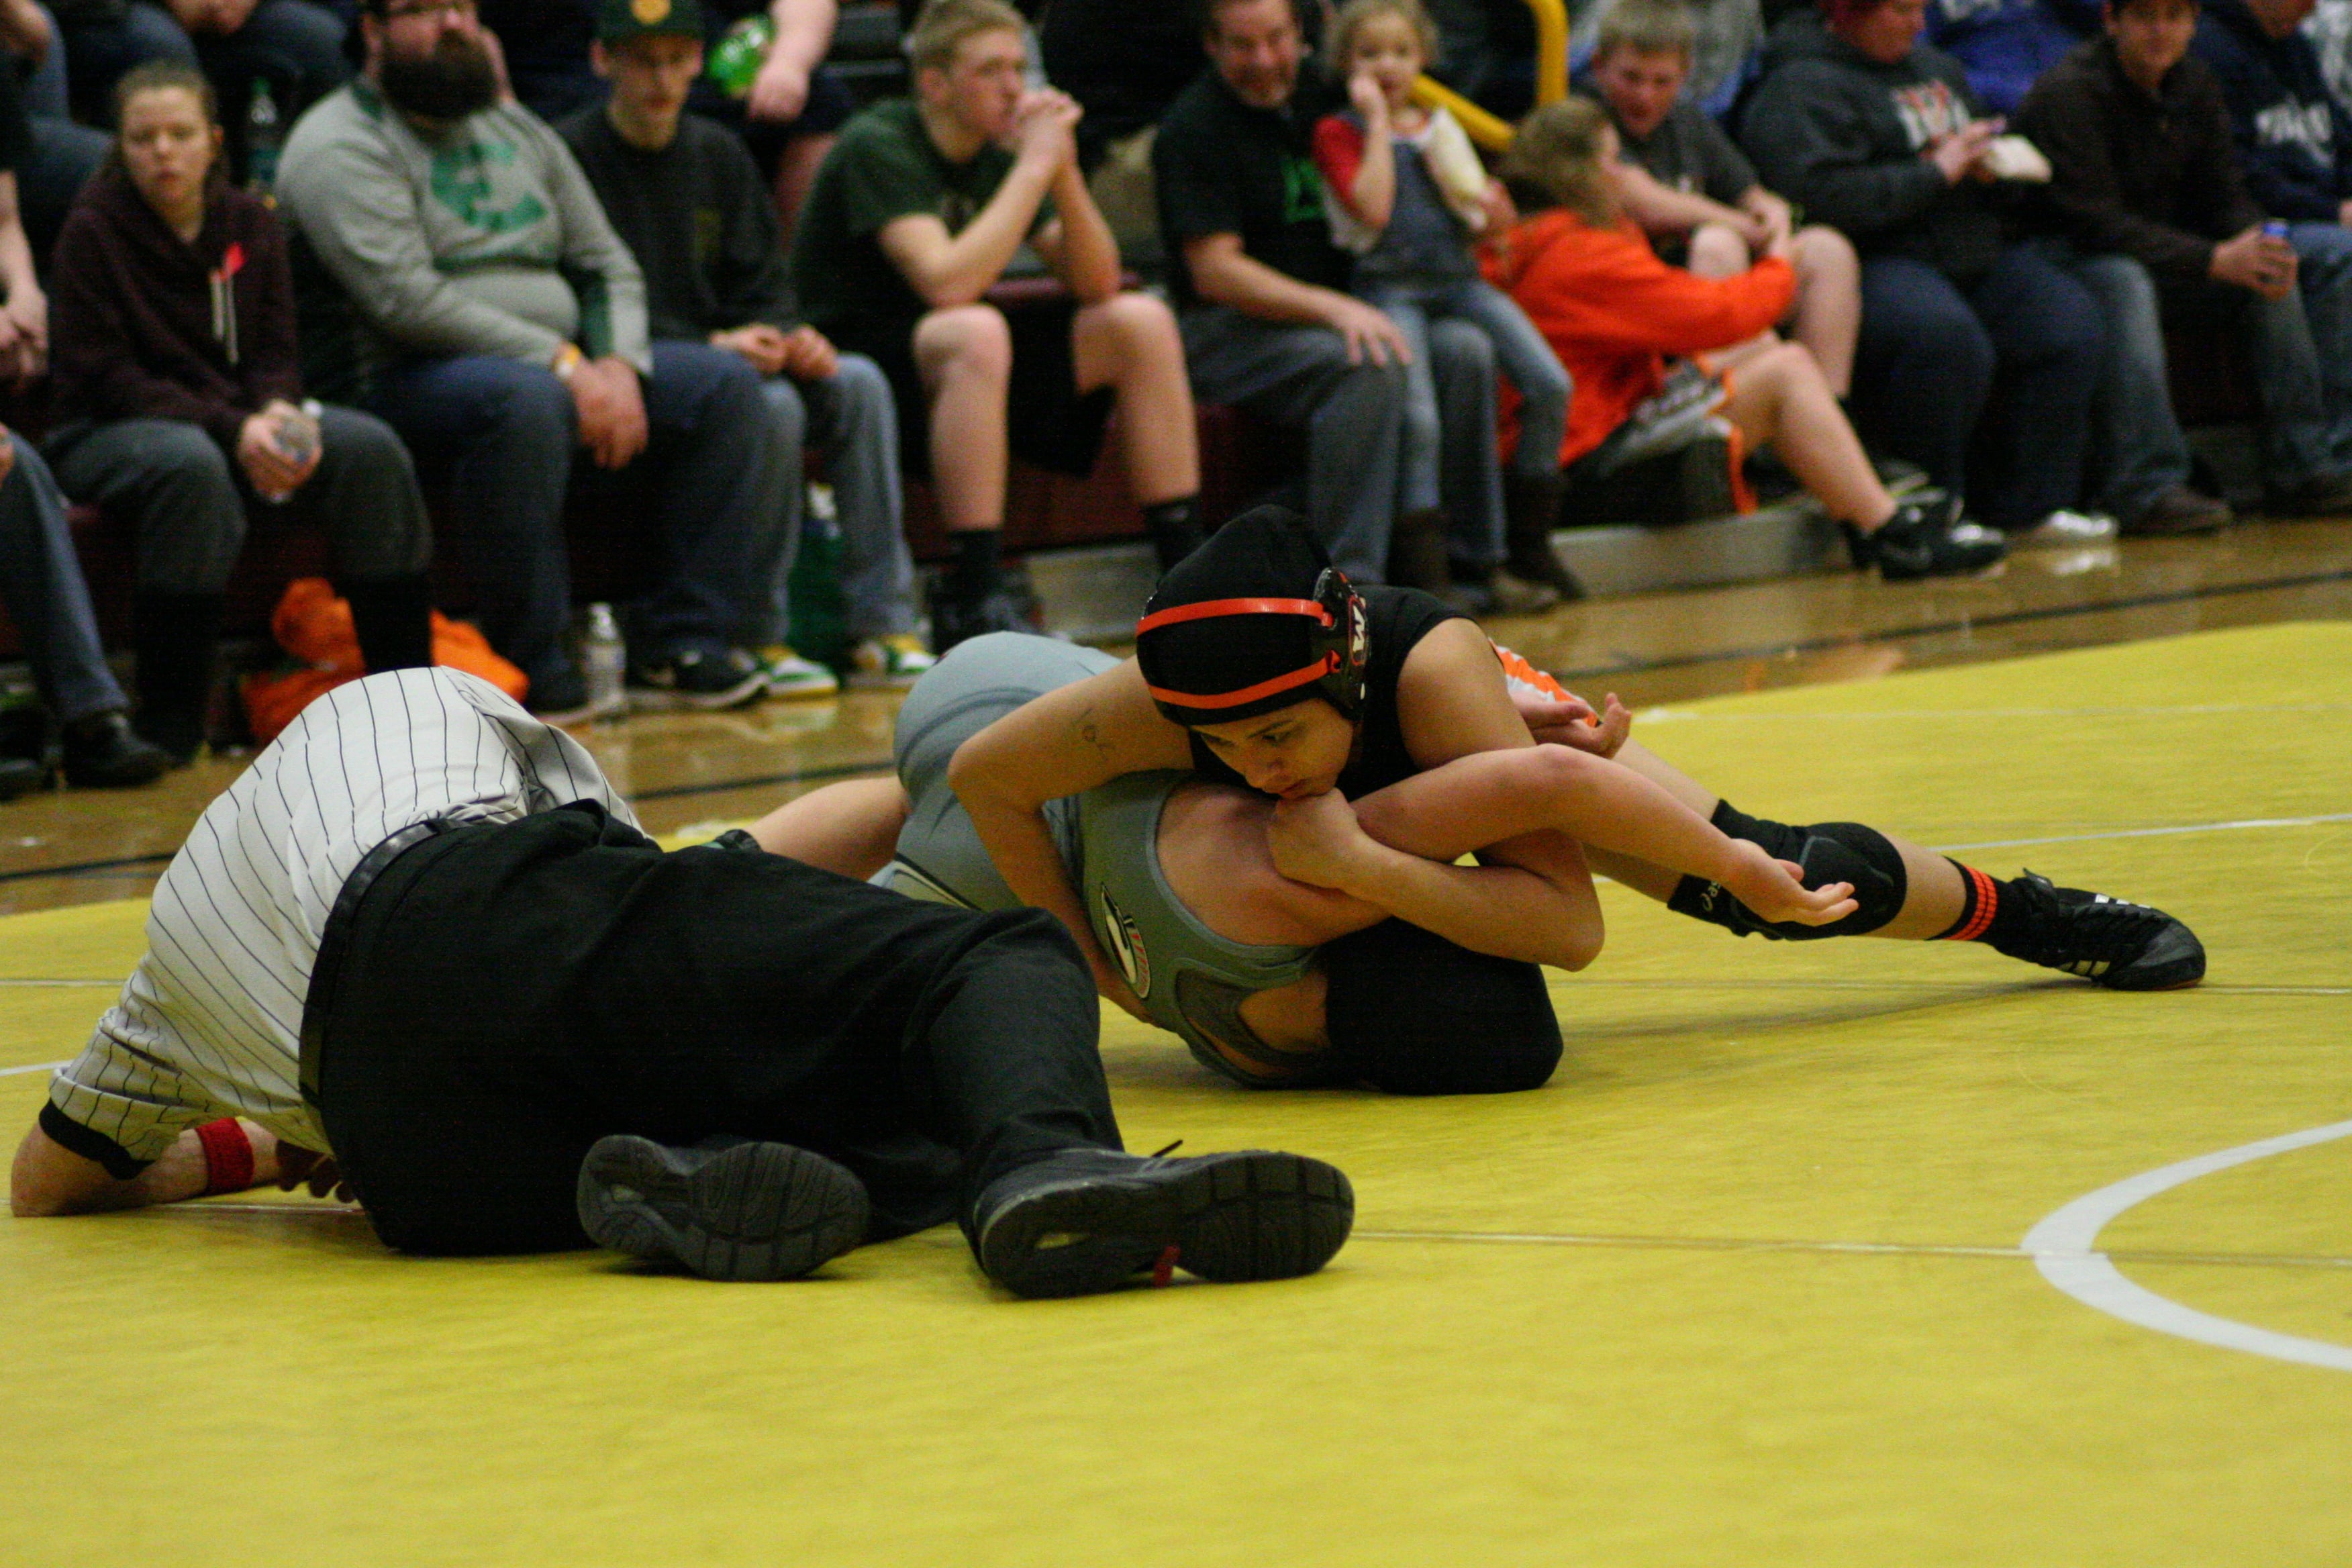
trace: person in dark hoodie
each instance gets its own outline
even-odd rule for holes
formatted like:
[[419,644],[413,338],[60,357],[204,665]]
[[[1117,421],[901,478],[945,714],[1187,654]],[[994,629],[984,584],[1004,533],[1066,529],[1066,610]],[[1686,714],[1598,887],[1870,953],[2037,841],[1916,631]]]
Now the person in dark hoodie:
[[2311,264],[2302,265],[2291,239],[2263,233],[2265,213],[2250,195],[2237,163],[2227,107],[2212,71],[2189,53],[2199,18],[2196,0],[2114,0],[2106,8],[2105,37],[2084,46],[2039,81],[2020,111],[2019,126],[2050,159],[2054,174],[2042,202],[2077,274],[2106,304],[2114,350],[2095,415],[2107,452],[2104,500],[2128,531],[2181,532],[2230,521],[2226,506],[2186,489],[2191,454],[2170,405],[2162,318],[2217,320],[2244,334],[2260,385],[2267,511],[2304,514],[2352,510],[2352,388],[2340,384],[2352,357],[2351,259],[2341,247],[2314,247]]
[[[2012,235],[1985,156],[2002,122],[1982,116],[1958,61],[1918,41],[1927,0],[1829,0],[1826,14],[1791,13],[1773,29],[1763,76],[1741,119],[1741,139],[1768,186],[1852,238],[1863,258],[1863,312],[1853,401],[1853,421],[1874,449],[1916,463],[1990,525],[2013,532],[2066,521],[2082,485],[2091,402],[2106,349],[2095,300],[2045,254]],[[1972,447],[1991,470],[1971,486],[1968,470]]]
[[157,60],[126,73],[116,91],[116,148],[67,219],[54,268],[53,365],[59,423],[47,448],[66,493],[127,515],[137,528],[136,673],[141,732],[184,763],[201,745],[224,590],[244,542],[248,501],[278,504],[329,529],[337,578],[370,672],[429,665],[429,525],[407,452],[388,426],[364,413],[304,403],[297,360],[293,289],[285,237],[264,202],[226,186],[220,162],[222,133],[207,79],[189,65]]

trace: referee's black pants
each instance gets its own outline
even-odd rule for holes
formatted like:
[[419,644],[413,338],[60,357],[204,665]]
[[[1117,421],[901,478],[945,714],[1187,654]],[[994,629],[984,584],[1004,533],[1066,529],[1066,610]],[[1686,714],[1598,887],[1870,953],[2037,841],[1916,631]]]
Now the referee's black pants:
[[586,802],[510,824],[457,828],[424,841],[396,858],[360,900],[321,1016],[316,1088],[328,1139],[385,1243],[416,1254],[518,1252],[585,1246],[573,1197],[579,1163],[597,1138],[625,1131],[679,1145],[720,1133],[790,1142],[835,1158],[864,1180],[873,1201],[872,1240],[947,1221],[998,1174],[1066,1147],[1121,1145],[1097,1051],[1097,1004],[1078,950],[1053,918],[1034,910],[979,915],[923,904],[757,849],[745,837],[670,854]]

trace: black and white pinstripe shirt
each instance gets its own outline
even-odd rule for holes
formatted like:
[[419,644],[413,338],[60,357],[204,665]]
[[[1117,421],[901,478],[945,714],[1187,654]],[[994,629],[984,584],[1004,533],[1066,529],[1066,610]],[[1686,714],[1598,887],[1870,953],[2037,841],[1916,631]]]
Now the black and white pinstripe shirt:
[[203,815],[157,886],[147,926],[149,950],[79,1056],[54,1075],[49,1099],[60,1113],[142,1162],[158,1158],[184,1129],[221,1115],[244,1115],[298,1145],[325,1152],[325,1134],[299,1090],[299,1035],[305,995],[327,918],[347,877],[372,847],[403,828],[436,816],[463,823],[508,822],[586,798],[634,825],[635,817],[578,742],[537,720],[486,681],[448,668],[393,671],[336,688],[314,701]]

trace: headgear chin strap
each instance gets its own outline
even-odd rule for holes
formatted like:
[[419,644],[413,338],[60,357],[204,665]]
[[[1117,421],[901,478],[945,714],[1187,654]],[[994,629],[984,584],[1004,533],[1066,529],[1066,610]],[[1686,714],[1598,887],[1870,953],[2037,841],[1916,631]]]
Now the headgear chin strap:
[[1296,690],[1302,699],[1320,695],[1350,722],[1360,715],[1366,693],[1369,637],[1364,604],[1342,571],[1326,566],[1317,580],[1314,598],[1241,597],[1199,601],[1146,614],[1137,625],[1138,642],[1161,628],[1208,619],[1256,615],[1303,616],[1308,623],[1309,662],[1295,668],[1235,689],[1215,692],[1190,692],[1148,682],[1147,689],[1164,716],[1186,727],[1223,722],[1245,708],[1265,712],[1267,700]]

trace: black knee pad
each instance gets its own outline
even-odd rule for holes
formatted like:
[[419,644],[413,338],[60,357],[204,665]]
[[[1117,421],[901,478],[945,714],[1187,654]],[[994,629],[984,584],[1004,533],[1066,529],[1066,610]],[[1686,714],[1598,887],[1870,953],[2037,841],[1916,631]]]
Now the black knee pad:
[[1677,912],[1721,925],[1738,935],[1760,934],[1770,940],[1804,941],[1865,934],[1884,927],[1900,911],[1907,896],[1907,873],[1899,850],[1882,834],[1860,823],[1825,823],[1798,827],[1751,817],[1720,801],[1710,821],[1727,836],[1756,843],[1776,858],[1801,864],[1808,889],[1836,882],[1851,882],[1857,909],[1852,915],[1822,926],[1763,921],[1717,884],[1685,876],[1668,903]]

